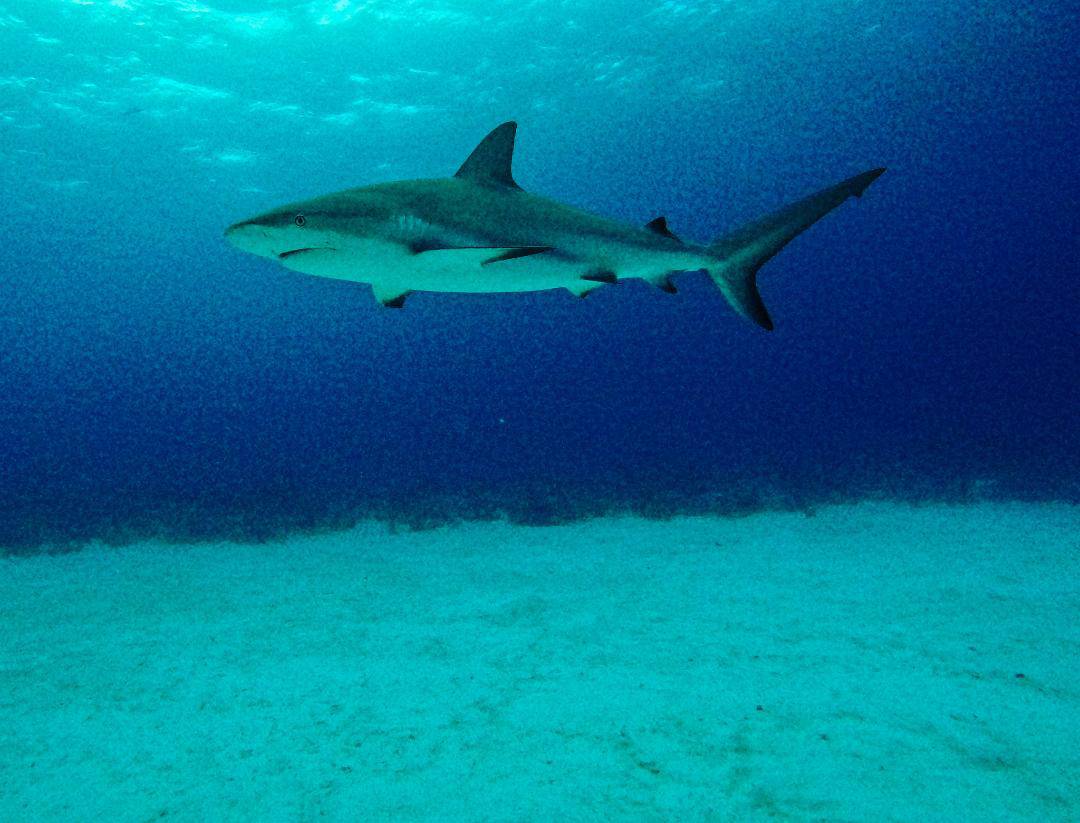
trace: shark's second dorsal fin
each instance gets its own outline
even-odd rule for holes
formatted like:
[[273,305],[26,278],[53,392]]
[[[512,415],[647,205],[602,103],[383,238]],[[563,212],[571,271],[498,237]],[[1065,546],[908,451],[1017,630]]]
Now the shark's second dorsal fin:
[[677,241],[682,242],[669,228],[665,216],[659,216],[645,224],[646,229],[654,233]]
[[507,187],[520,190],[512,175],[512,160],[517,124],[512,120],[495,128],[477,146],[458,170],[454,176],[458,178],[468,179],[486,185]]

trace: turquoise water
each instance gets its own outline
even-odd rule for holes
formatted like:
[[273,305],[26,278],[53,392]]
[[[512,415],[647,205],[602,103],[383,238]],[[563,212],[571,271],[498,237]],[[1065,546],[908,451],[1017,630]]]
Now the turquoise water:
[[[21,550],[89,539],[263,537],[375,516],[427,523],[508,512],[516,521],[543,522],[610,511],[748,510],[884,494],[911,499],[1076,498],[1077,399],[1076,156],[1073,134],[1075,16],[1052,4],[719,3],[715,4],[591,3],[496,8],[464,3],[6,3],[0,17],[0,100],[5,156],[0,172],[11,239],[0,262],[4,304],[0,459],[6,468],[0,542]],[[356,185],[452,174],[488,130],[511,118],[519,123],[514,175],[526,190],[640,225],[662,213],[678,236],[705,243],[809,193],[870,168],[890,167],[860,202],[843,205],[765,265],[758,282],[777,329],[768,335],[744,324],[702,273],[680,274],[674,296],[631,280],[577,302],[562,290],[521,295],[416,294],[402,312],[381,311],[366,286],[302,276],[228,246],[224,227],[275,206]]]
[[[45,819],[1005,819],[1076,818],[1076,505],[1080,500],[1076,102],[1077,15],[1066,3],[552,2],[184,2],[169,0],[0,0],[0,187],[6,207],[0,294],[0,819]],[[889,167],[860,200],[846,202],[764,264],[757,282],[776,328],[769,333],[738,315],[703,271],[674,275],[674,294],[636,279],[603,286],[582,300],[561,289],[519,294],[412,293],[400,310],[382,307],[366,284],[306,276],[231,247],[222,232],[239,219],[352,186],[452,174],[492,127],[518,122],[514,177],[525,190],[640,227],[662,214],[675,235],[702,245],[867,168]]]

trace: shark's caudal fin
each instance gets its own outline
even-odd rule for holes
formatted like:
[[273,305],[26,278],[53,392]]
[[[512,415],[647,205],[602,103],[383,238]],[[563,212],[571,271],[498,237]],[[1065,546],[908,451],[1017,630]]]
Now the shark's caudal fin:
[[709,251],[724,262],[709,272],[734,309],[767,330],[773,330],[773,323],[757,289],[756,279],[759,269],[795,237],[851,196],[860,197],[867,187],[884,172],[884,167],[855,176],[788,206],[766,217],[751,223],[709,245]]

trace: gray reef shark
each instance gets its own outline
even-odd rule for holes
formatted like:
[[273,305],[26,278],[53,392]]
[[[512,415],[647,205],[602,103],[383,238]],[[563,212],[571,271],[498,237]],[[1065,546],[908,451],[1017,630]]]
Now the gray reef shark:
[[384,306],[399,307],[413,291],[488,293],[564,288],[579,296],[628,278],[640,278],[673,293],[672,273],[705,269],[734,309],[767,330],[774,326],[757,289],[756,276],[760,267],[803,231],[849,197],[861,195],[886,169],[872,169],[810,196],[705,246],[682,241],[669,229],[663,216],[639,227],[607,219],[521,190],[510,172],[517,124],[507,121],[484,138],[452,178],[397,181],[356,188],[287,205],[228,227],[225,237],[241,250],[279,261],[285,268],[312,275],[369,283]]

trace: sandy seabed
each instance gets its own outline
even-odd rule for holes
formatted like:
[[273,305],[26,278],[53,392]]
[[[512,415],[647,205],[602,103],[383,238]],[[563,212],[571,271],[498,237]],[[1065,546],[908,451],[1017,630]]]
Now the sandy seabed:
[[140,545],[0,560],[0,820],[756,820],[1080,820],[1080,506],[1018,504],[909,507],[885,502],[823,508],[816,515],[765,513],[744,518],[607,518],[545,528],[483,522],[394,535],[381,525],[269,544]]

